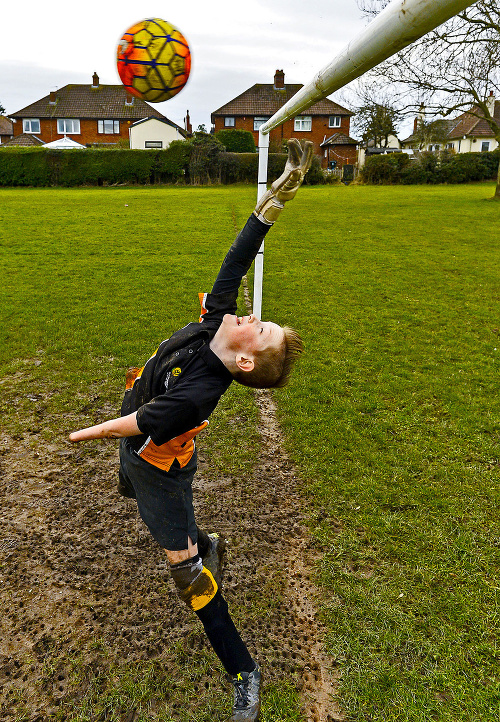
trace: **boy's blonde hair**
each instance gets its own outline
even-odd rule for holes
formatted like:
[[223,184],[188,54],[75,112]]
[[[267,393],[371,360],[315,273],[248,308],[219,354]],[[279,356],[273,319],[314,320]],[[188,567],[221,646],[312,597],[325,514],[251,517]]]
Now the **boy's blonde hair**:
[[303,342],[298,332],[288,326],[283,327],[284,337],[281,346],[271,346],[262,351],[256,353],[254,359],[255,364],[253,370],[248,372],[239,370],[233,374],[235,380],[243,385],[255,388],[274,388],[286,386],[294,363],[304,350]]

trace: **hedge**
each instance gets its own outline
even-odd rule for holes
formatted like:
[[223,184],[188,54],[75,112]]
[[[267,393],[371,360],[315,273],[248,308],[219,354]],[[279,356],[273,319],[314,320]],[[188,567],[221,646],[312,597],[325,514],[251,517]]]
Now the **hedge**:
[[[223,145],[213,135],[200,135],[190,141],[173,141],[166,150],[141,150],[92,148],[85,150],[58,150],[39,148],[23,148],[9,147],[0,149],[0,186],[65,186],[172,183],[206,184],[213,183],[256,183],[258,172],[258,153],[234,153],[225,151]],[[270,153],[268,163],[268,181],[271,182],[282,173],[288,156],[284,153]],[[311,168],[305,179],[305,184],[316,184],[325,182],[319,158],[314,157]]]
[[500,149],[491,152],[455,154],[451,151],[444,151],[440,153],[422,152],[412,160],[406,153],[397,153],[368,157],[361,171],[361,177],[364,182],[370,184],[412,184],[465,183],[469,182],[496,179],[500,161]]
[[184,151],[176,146],[182,141],[176,141],[165,151],[110,149],[66,150],[52,150],[40,148],[5,148],[0,151],[0,186],[67,186],[126,184],[147,184],[157,182],[174,182],[183,176],[186,159]]

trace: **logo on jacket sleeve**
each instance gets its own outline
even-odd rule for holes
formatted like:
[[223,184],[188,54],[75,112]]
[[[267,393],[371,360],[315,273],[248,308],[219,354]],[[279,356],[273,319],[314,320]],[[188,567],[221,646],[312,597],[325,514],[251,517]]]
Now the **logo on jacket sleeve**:
[[181,374],[181,368],[179,367],[175,367],[172,371],[172,376],[177,377]]

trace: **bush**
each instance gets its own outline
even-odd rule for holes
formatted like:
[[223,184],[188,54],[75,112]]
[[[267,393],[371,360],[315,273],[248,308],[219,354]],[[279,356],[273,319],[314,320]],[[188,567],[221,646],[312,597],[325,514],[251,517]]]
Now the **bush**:
[[312,159],[311,165],[309,170],[304,178],[304,185],[317,185],[326,183],[325,175],[322,169],[321,164],[321,157],[314,155]]
[[220,141],[214,136],[206,133],[196,133],[193,139],[189,141],[191,147],[191,151],[188,169],[190,183],[196,185],[220,182],[220,169],[219,156],[224,151],[224,147]]
[[238,153],[255,153],[256,149],[253,135],[250,131],[233,129],[219,130],[214,136],[224,145],[227,152]]
[[420,153],[412,162],[406,154],[394,154],[382,156],[374,156],[367,158],[361,173],[363,182],[374,184],[391,184],[396,183],[411,184],[465,183],[492,179],[496,179],[500,160],[500,149],[491,152],[456,154],[448,150],[439,153],[425,152]]
[[369,156],[366,158],[365,163],[361,171],[361,179],[365,182],[371,184],[391,184],[400,183],[402,174],[410,163],[409,156],[404,153],[390,153],[392,154]]

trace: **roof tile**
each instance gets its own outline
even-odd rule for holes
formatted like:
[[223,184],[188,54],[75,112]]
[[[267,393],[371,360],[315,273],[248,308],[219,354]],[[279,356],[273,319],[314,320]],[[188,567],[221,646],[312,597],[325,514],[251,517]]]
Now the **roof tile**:
[[43,141],[36,136],[26,133],[18,135],[8,141],[7,141],[0,146],[2,148],[9,146],[15,146],[30,147],[43,145]]
[[83,85],[69,84],[56,91],[56,103],[50,103],[50,94],[10,115],[14,118],[25,118],[29,117],[44,118],[65,118],[94,119],[98,118],[128,120],[134,120],[152,116],[163,119],[165,116],[140,98],[134,97],[132,104],[126,104],[127,92],[123,85],[100,85],[95,88],[90,85]]
[[[297,93],[304,86],[300,84],[286,84],[284,89],[275,89],[273,84],[256,84],[212,113],[212,116],[229,115],[272,115]],[[307,111],[307,115],[354,115],[351,111],[328,99],[324,99],[311,106]]]

